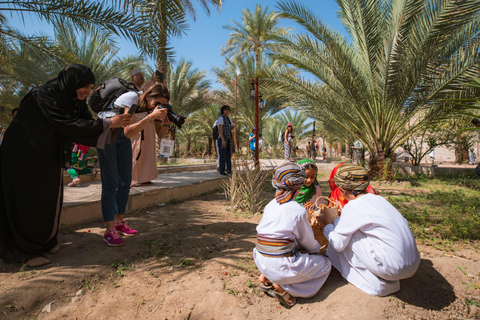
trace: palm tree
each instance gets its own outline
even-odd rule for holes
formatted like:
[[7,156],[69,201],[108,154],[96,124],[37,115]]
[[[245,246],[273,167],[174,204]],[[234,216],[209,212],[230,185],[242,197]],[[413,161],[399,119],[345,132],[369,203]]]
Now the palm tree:
[[[216,102],[220,105],[226,104],[232,107],[231,118],[234,119],[235,93],[235,88],[234,81],[237,71],[242,74],[237,83],[237,145],[241,145],[240,141],[245,141],[250,133],[254,125],[254,107],[253,103],[250,99],[251,78],[255,77],[255,57],[251,54],[247,52],[245,56],[236,56],[231,60],[227,59],[225,68],[214,67],[212,70],[216,77],[218,83],[222,84],[224,88],[215,91]],[[262,87],[260,90],[262,94],[263,101],[260,106],[259,115],[260,130],[262,130],[264,120],[272,116],[282,109],[283,104],[284,106],[284,101],[276,98],[270,98],[272,88]],[[265,59],[262,56],[257,65],[261,70],[282,70],[283,73],[294,73],[293,69],[288,69],[275,62]]]
[[[412,1],[402,0],[380,1],[356,0],[337,0],[340,8],[339,17],[349,33],[351,42],[329,28],[306,7],[294,1],[283,1],[278,4],[282,17],[292,19],[305,29],[306,33],[279,39],[281,45],[271,58],[293,65],[312,75],[315,81],[307,81],[298,77],[278,77],[272,82],[299,106],[305,106],[320,119],[323,111],[331,112],[334,122],[352,135],[356,131],[362,132],[362,141],[370,153],[370,169],[372,174],[382,170],[384,158],[391,157],[395,149],[418,130],[446,116],[446,103],[441,100],[451,96],[452,92],[464,90],[463,83],[471,76],[480,73],[480,54],[478,36],[480,29],[480,2],[476,0],[454,1]],[[406,127],[414,118],[418,125]]]
[[[198,136],[207,138],[207,151],[206,149],[207,154],[212,154],[213,139],[212,128],[214,123],[219,117],[219,111],[220,107],[215,104],[208,104],[206,107],[194,113],[190,118],[195,120],[199,123],[201,132]],[[213,101],[213,98],[207,98],[208,101]]]
[[255,57],[255,67],[259,65],[261,57],[264,53],[274,48],[275,44],[275,39],[277,36],[286,35],[289,29],[278,26],[279,22],[279,17],[278,13],[269,10],[268,6],[263,10],[262,4],[257,4],[255,12],[246,9],[242,10],[242,19],[240,23],[232,20],[233,26],[227,25],[222,28],[232,31],[227,42],[222,49],[222,54],[231,58],[238,55],[244,55],[249,53],[253,53]]
[[292,124],[293,131],[293,135],[295,138],[292,143],[292,150],[294,153],[299,142],[306,138],[311,138],[311,131],[309,130],[311,125],[307,121],[308,119],[306,115],[297,111],[293,113],[288,109],[285,109],[285,111],[279,114],[278,117],[282,126],[283,133],[285,131],[288,124]]
[[[67,63],[79,63],[90,66],[96,77],[97,83],[105,80],[113,76],[125,76],[131,68],[143,68],[143,59],[136,56],[121,58],[116,57],[118,50],[112,37],[105,32],[93,27],[87,27],[84,32],[75,30],[71,23],[66,22],[55,24],[55,37],[50,43],[54,44],[61,56],[65,58]],[[12,76],[0,79],[0,104],[4,112],[8,115],[13,108],[17,107],[25,94],[34,86],[48,81],[56,76],[65,63],[63,59],[57,59],[49,55],[45,55],[44,51],[30,45],[20,44],[10,56],[10,68]],[[11,118],[4,115],[0,123],[6,125]]]
[[271,117],[266,119],[263,132],[262,130],[262,135],[265,146],[265,149],[270,148],[272,149],[272,154],[274,158],[280,157],[281,150],[283,146],[281,142],[279,142],[279,137],[284,131],[285,127],[278,117]]
[[[107,30],[115,35],[124,37],[132,41],[146,53],[153,54],[157,49],[151,41],[147,41],[146,36],[155,36],[145,23],[144,16],[129,14],[125,10],[121,10],[120,6],[126,0],[113,0],[108,3],[90,0],[52,0],[48,1],[38,0],[17,0],[15,1],[4,1],[0,2],[0,12],[6,13],[17,14],[24,20],[24,13],[32,13],[36,15],[41,19],[49,23],[53,23],[68,20],[78,29],[92,25],[103,30]],[[62,58],[55,46],[48,42],[44,36],[26,36],[8,26],[6,16],[0,13],[0,53],[4,54],[8,52],[13,43],[20,43],[32,46],[58,58]],[[174,11],[168,15],[171,15],[177,11],[175,6],[172,4],[168,7]],[[132,0],[126,2],[140,2]]]
[[72,24],[67,22],[63,23],[55,23],[55,42],[58,48],[63,52],[70,55],[71,62],[76,62],[81,63],[90,67],[95,75],[98,83],[106,80],[114,76],[119,76],[125,78],[129,77],[128,71],[135,68],[144,69],[144,60],[139,56],[130,56],[119,58],[117,54],[120,48],[116,44],[110,33],[98,29],[92,26],[87,26],[81,33],[77,32]]
[[[169,64],[166,77],[167,85],[170,95],[170,103],[175,113],[185,116],[189,116],[193,112],[201,109],[208,105],[209,100],[207,95],[210,87],[210,82],[205,79],[206,72],[193,69],[192,62],[181,59],[175,67]],[[172,124],[170,127],[169,139],[175,140],[176,127]]]
[[[137,14],[141,14],[153,35],[144,39],[154,43],[156,47],[153,55],[156,59],[157,63],[157,70],[164,74],[168,72],[167,59],[169,57],[172,63],[172,50],[168,46],[168,41],[171,36],[178,37],[184,33],[188,27],[186,20],[186,16],[191,16],[195,21],[196,17],[196,12],[195,8],[190,0],[173,0],[161,1],[139,0],[125,0],[125,3],[131,4],[131,9]],[[198,0],[207,15],[210,15],[209,5],[217,6],[219,13],[224,0]],[[166,80],[164,77],[164,84]]]

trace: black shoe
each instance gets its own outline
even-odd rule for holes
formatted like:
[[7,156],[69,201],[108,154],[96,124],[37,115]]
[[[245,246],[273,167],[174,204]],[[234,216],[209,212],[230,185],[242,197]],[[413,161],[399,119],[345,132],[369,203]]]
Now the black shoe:
[[227,174],[232,174],[232,171],[227,171]]
[[225,173],[220,173],[220,175],[224,176],[228,176],[228,174],[224,172]]

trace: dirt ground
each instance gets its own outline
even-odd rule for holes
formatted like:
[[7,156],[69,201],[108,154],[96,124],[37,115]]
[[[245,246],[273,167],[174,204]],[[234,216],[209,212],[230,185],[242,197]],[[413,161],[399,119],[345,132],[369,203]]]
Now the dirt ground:
[[280,306],[276,299],[267,297],[257,289],[259,273],[252,258],[256,234],[255,228],[262,216],[245,217],[228,211],[228,204],[222,192],[215,192],[186,201],[143,209],[129,216],[130,224],[140,231],[139,235],[126,239],[126,246],[117,248],[107,247],[102,241],[103,225],[100,221],[60,230],[59,239],[63,247],[57,254],[49,256],[53,264],[32,270],[19,264],[0,264],[0,319],[250,319],[480,319],[480,308],[476,305],[480,299],[480,254],[477,245],[460,245],[455,252],[445,253],[430,247],[419,245],[422,257],[420,268],[414,277],[401,281],[401,291],[387,297],[371,297],[345,281],[337,271],[333,272],[320,292],[310,299],[300,299],[295,307],[289,310]]

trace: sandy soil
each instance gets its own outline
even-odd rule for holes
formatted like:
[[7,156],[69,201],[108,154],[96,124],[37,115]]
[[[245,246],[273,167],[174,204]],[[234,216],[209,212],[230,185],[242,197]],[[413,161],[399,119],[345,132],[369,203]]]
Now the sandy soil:
[[267,297],[257,289],[259,273],[251,257],[256,235],[255,228],[261,216],[246,217],[229,212],[223,193],[217,192],[183,202],[144,209],[130,215],[129,222],[142,233],[126,240],[126,247],[108,248],[102,241],[103,226],[100,221],[61,230],[59,238],[63,248],[56,254],[49,256],[54,263],[41,268],[30,269],[18,264],[1,264],[0,269],[0,319],[260,319],[480,319],[480,308],[468,302],[472,300],[480,301],[480,255],[476,246],[462,245],[453,253],[444,253],[433,248],[419,245],[422,256],[420,268],[414,277],[401,282],[402,289],[394,295],[382,298],[369,296],[343,280],[338,272],[334,271],[318,294],[309,299],[300,299],[296,306],[289,310],[281,307],[275,299]]

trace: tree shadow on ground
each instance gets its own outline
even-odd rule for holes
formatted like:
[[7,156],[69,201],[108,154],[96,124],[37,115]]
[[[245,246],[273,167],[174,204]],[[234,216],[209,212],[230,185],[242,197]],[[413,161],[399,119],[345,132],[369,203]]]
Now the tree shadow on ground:
[[397,298],[405,303],[423,308],[429,310],[441,310],[454,302],[456,298],[453,286],[433,267],[433,263],[429,260],[422,259],[419,267],[416,273],[413,277],[401,281],[401,290],[394,294]]

